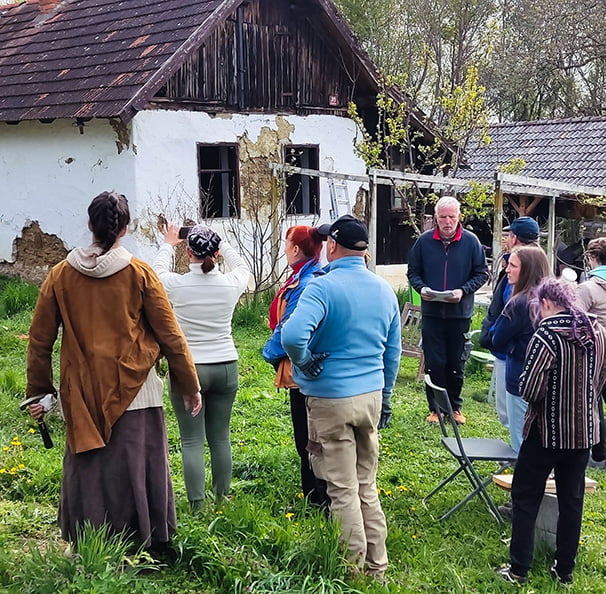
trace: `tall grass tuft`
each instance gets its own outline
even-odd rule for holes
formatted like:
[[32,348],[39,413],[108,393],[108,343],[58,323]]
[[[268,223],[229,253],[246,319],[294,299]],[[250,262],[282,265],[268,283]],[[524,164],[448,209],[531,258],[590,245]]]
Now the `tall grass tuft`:
[[23,311],[30,310],[35,306],[39,291],[37,286],[19,281],[11,281],[5,285],[0,294],[0,316],[12,316]]
[[252,331],[261,328],[267,328],[267,322],[269,307],[275,295],[275,291],[266,291],[259,293],[248,293],[243,296],[234,313],[233,320],[234,327],[246,327]]
[[107,527],[95,528],[87,523],[79,533],[77,552],[68,552],[61,549],[66,545],[52,544],[44,551],[38,547],[30,545],[29,553],[13,574],[14,593],[30,594],[61,592],[98,593],[105,592],[128,592],[132,594],[150,591],[144,581],[135,579],[138,572],[157,568],[150,557],[145,552],[139,551],[133,555],[128,555],[131,545],[119,535],[110,535]]

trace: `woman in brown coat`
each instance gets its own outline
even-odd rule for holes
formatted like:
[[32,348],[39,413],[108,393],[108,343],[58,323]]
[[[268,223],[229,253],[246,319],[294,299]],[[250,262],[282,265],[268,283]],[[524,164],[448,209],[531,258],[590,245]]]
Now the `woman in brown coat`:
[[[176,527],[174,500],[169,472],[167,442],[163,411],[163,384],[155,372],[155,363],[162,354],[167,358],[173,381],[178,382],[187,408],[195,415],[201,408],[198,378],[184,337],[176,321],[161,283],[149,265],[133,257],[120,243],[130,220],[127,198],[120,194],[104,192],[95,198],[88,208],[89,228],[93,234],[93,245],[76,249],[51,270],[41,289],[31,324],[27,371],[27,395],[56,394],[52,372],[52,351],[60,326],[62,330],[60,366],[60,401],[66,425],[67,442],[64,459],[59,518],[63,538],[76,543],[83,524],[88,521],[94,526],[107,525],[112,533],[122,533],[135,543],[162,548],[168,542]],[[32,415],[38,419],[45,411],[40,404],[29,407]]]

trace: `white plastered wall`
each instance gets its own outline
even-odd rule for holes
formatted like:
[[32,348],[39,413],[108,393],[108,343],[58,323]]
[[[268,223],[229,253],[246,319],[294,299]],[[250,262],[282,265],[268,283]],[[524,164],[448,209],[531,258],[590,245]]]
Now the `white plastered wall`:
[[[145,218],[148,205],[156,206],[163,202],[178,200],[195,204],[199,199],[196,143],[235,143],[246,137],[248,143],[259,144],[259,150],[263,151],[263,139],[269,137],[284,144],[319,144],[319,166],[321,170],[361,175],[365,175],[365,164],[354,154],[354,142],[357,130],[353,121],[347,118],[325,115],[300,116],[286,115],[281,116],[262,114],[234,114],[213,116],[200,112],[146,111],[138,114],[133,123],[133,140],[137,151],[136,182],[138,197],[138,211],[136,215],[139,219]],[[330,195],[327,179],[320,179],[320,216],[316,223],[329,221]],[[348,195],[353,206],[360,183],[349,182]],[[291,223],[308,224],[314,222],[313,217],[299,217]],[[226,229],[220,218],[212,224],[220,233]],[[149,259],[151,251],[142,245],[142,255]],[[241,177],[241,186],[247,181]]]
[[[140,112],[126,129],[130,142],[126,147],[107,120],[93,120],[85,124],[82,135],[73,120],[59,120],[49,124],[25,122],[12,126],[0,123],[0,260],[12,261],[12,245],[24,226],[33,220],[38,221],[43,232],[61,238],[68,249],[89,243],[90,237],[87,227],[86,209],[92,197],[105,190],[116,190],[129,198],[135,233],[125,239],[125,245],[140,257],[151,260],[156,252],[155,237],[145,229],[152,222],[148,211],[158,211],[158,205],[169,206],[179,200],[196,205],[199,199],[196,143],[236,143],[245,137],[249,145],[262,151],[267,140],[285,144],[312,144],[320,146],[319,169],[343,173],[365,175],[365,164],[355,155],[354,146],[357,130],[351,119],[326,115],[296,116],[291,115],[239,114],[213,116],[200,112],[154,110]],[[330,195],[328,180],[320,179],[320,217],[292,217],[291,224],[316,224],[329,221]],[[360,186],[359,182],[348,182],[348,194],[352,206]],[[213,224],[226,234],[222,219]]]
[[134,194],[134,154],[127,149],[118,154],[115,134],[107,120],[93,120],[85,124],[83,133],[67,119],[47,124],[36,122],[23,122],[17,125],[0,124],[0,260],[12,261],[13,242],[21,233],[23,227],[31,221],[38,221],[43,232],[55,235],[63,240],[67,248],[90,243],[90,234],[87,228],[86,209],[92,197],[105,190],[116,190],[129,196]]

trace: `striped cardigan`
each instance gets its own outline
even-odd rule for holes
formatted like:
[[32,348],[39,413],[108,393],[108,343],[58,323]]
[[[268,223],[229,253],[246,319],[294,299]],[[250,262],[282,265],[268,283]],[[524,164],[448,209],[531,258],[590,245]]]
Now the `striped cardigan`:
[[599,440],[599,424],[598,413],[599,395],[605,379],[606,367],[604,363],[606,339],[606,331],[597,322],[593,322],[595,341],[591,336],[587,328],[581,329],[577,338],[572,337],[572,317],[566,312],[543,319],[528,345],[524,370],[520,378],[520,394],[529,404],[523,430],[523,438],[527,438],[532,425],[536,421],[540,433],[542,446],[549,449],[587,449]]

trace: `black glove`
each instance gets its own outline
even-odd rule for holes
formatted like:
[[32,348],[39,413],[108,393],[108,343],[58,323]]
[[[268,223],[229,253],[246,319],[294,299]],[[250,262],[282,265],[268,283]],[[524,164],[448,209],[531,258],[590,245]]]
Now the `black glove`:
[[305,362],[297,365],[297,366],[307,379],[313,379],[317,378],[323,369],[323,360],[328,357],[328,353],[312,353],[309,359]]
[[389,424],[391,420],[392,416],[392,411],[390,402],[391,398],[391,394],[383,394],[382,405],[381,413],[377,429],[382,429],[386,428]]

